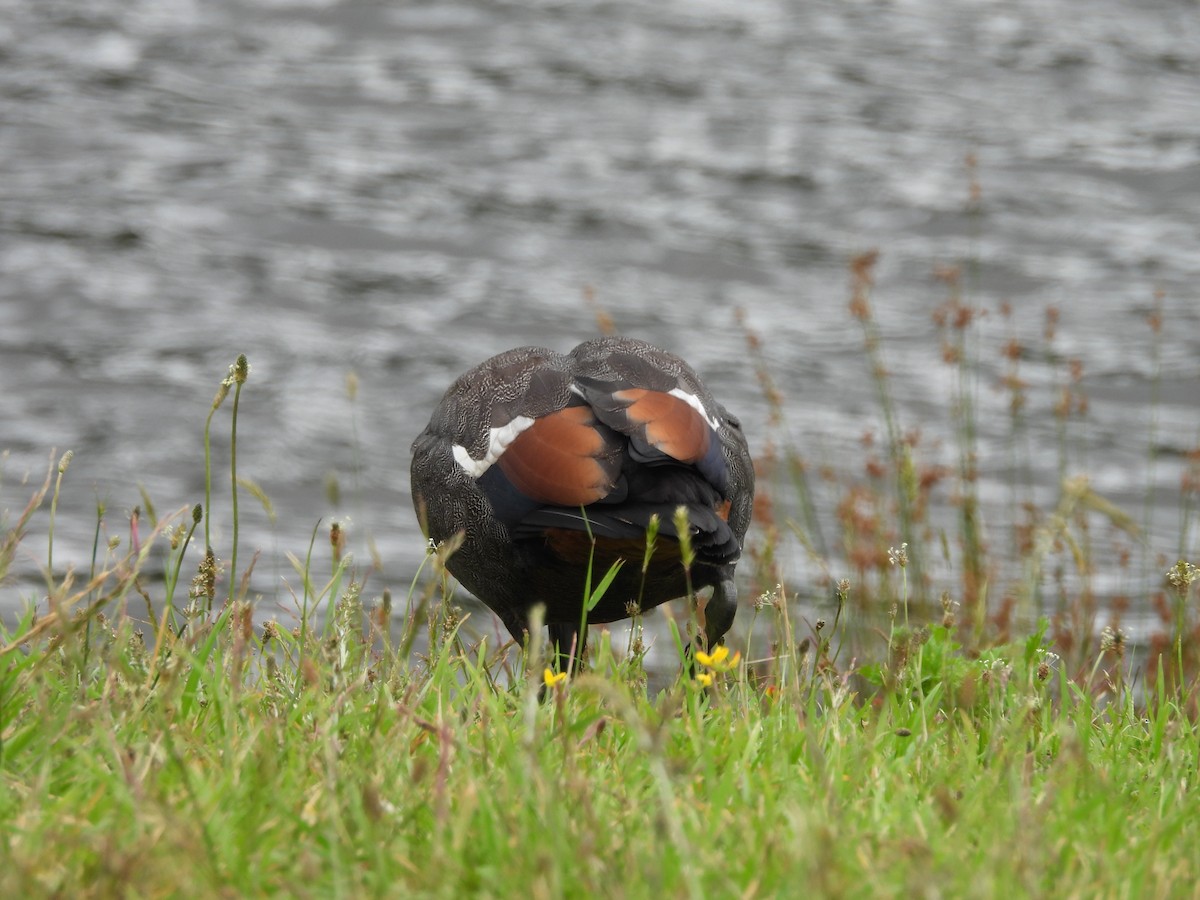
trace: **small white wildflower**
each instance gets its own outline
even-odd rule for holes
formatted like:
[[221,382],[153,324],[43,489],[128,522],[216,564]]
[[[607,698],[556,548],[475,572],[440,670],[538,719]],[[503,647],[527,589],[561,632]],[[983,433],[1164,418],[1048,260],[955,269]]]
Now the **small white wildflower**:
[[1060,659],[1059,655],[1043,648],[1037,648],[1036,653],[1039,659],[1035,669],[1035,674],[1038,681],[1045,682],[1049,677],[1052,671],[1057,668],[1057,665]]
[[1180,560],[1165,574],[1168,581],[1176,590],[1184,591],[1195,581],[1200,577],[1200,569],[1186,560]]

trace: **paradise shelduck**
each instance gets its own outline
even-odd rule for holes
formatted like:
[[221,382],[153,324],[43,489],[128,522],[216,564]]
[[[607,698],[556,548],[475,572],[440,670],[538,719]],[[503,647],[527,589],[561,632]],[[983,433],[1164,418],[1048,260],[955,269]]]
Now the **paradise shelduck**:
[[[740,423],[715,400],[689,365],[679,357],[640,340],[612,337],[585,342],[566,355],[536,346],[505,351],[470,370],[453,382],[413,446],[412,493],[418,516],[428,537],[439,543],[463,531],[463,544],[446,560],[450,573],[497,614],[517,642],[523,641],[532,607],[543,603],[552,645],[564,656],[573,648],[579,657],[587,635],[579,636],[589,565],[593,589],[619,558],[627,561],[586,619],[589,624],[616,621],[689,593],[675,523],[676,508],[685,506],[695,558],[690,573],[691,589],[714,588],[702,611],[708,645],[721,642],[736,613],[735,567],[752,513],[755,474]],[[642,572],[650,516],[659,516],[659,536],[646,573]]]

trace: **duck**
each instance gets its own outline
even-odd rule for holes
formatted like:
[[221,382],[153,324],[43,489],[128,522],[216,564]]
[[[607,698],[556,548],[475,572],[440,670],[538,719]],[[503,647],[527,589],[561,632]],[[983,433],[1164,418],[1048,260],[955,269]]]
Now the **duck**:
[[[469,370],[451,384],[412,446],[411,481],[413,505],[426,538],[436,544],[461,536],[461,543],[447,558],[446,567],[459,583],[492,610],[520,646],[528,637],[531,610],[541,605],[557,669],[582,666],[587,626],[618,621],[711,587],[709,599],[696,601],[704,649],[722,643],[738,611],[735,572],[752,514],[755,471],[740,421],[717,402],[690,365],[675,354],[638,339],[612,336],[586,341],[566,354],[531,345],[500,353]],[[677,511],[684,509],[692,561],[685,570]],[[601,593],[595,589],[616,566],[615,576]],[[585,598],[600,593],[585,617]]]

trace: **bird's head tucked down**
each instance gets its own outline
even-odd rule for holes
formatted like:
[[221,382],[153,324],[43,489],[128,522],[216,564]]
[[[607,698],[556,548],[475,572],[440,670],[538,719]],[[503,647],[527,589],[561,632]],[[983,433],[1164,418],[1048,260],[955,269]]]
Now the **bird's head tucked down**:
[[[532,607],[542,603],[553,640],[564,650],[576,644],[587,592],[621,559],[626,562],[586,618],[590,624],[628,617],[630,609],[646,610],[709,585],[714,591],[704,610],[707,642],[719,642],[732,622],[736,606],[733,572],[751,516],[754,488],[753,467],[739,421],[716,402],[689,365],[675,355],[633,338],[604,338],[583,343],[567,354],[530,346],[501,353],[468,371],[452,384],[413,447],[412,484],[414,503],[428,536],[438,542],[463,532],[463,544],[446,563],[453,575],[499,616],[515,639],[522,640]],[[682,506],[695,559],[686,574],[681,560],[677,512]],[[643,571],[647,529],[655,519],[659,536],[649,564]]]

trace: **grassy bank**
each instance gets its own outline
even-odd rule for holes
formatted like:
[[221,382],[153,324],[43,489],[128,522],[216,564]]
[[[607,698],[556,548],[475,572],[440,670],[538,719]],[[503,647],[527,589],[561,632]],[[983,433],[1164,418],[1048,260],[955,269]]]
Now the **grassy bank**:
[[[236,471],[236,404],[250,371],[241,358],[220,386],[204,431],[209,488],[203,505],[165,515],[134,513],[130,542],[98,543],[88,572],[54,568],[54,517],[70,458],[64,457],[0,537],[0,585],[17,553],[42,558],[26,541],[33,522],[46,523],[44,589],[24,616],[0,627],[0,896],[480,896],[513,897],[1029,896],[1196,897],[1200,874],[1200,818],[1194,813],[1200,751],[1197,708],[1200,608],[1196,568],[1181,560],[1140,604],[1159,611],[1160,631],[1135,653],[1120,625],[1120,603],[1102,613],[1092,586],[1103,559],[1130,566],[1141,534],[1132,516],[1104,501],[1069,464],[1070,426],[1083,407],[1075,366],[1065,366],[1052,414],[1061,417],[1061,491],[1046,509],[1022,502],[1015,480],[1009,561],[990,548],[978,498],[969,311],[947,272],[943,359],[960,375],[953,412],[959,444],[950,462],[932,463],[898,420],[870,304],[873,258],[854,261],[851,306],[878,389],[882,426],[858,476],[842,474],[816,485],[813,467],[788,442],[783,406],[764,366],[759,371],[773,416],[761,458],[756,538],[746,554],[757,600],[740,614],[753,622],[729,647],[650,690],[640,623],[619,647],[595,634],[589,670],[564,681],[547,671],[542,647],[499,647],[465,627],[436,549],[407,597],[366,591],[337,525],[293,559],[295,615],[286,622],[257,617],[245,549],[238,563],[237,503],[257,490]],[[820,564],[834,611],[828,621],[799,618],[783,573],[784,535]],[[210,548],[205,514],[214,490],[233,492],[229,547]],[[1019,366],[1030,351],[1008,347],[1015,464],[1026,401]],[[229,472],[213,470],[207,437],[230,411]],[[1198,454],[1181,493],[1181,556],[1195,518]],[[1099,521],[1135,549],[1104,557],[1094,548]],[[950,531],[929,515],[944,485],[953,484]],[[836,513],[830,517],[821,490],[834,492]],[[760,360],[761,341],[748,333],[751,357]]]
[[[1200,840],[1194,797],[1200,746],[1192,695],[1159,693],[1140,706],[1111,673],[1121,671],[1119,648],[1108,646],[1083,685],[1069,679],[1040,635],[967,659],[944,626],[894,641],[890,659],[863,672],[876,686],[867,697],[815,647],[795,659],[713,661],[711,689],[688,677],[649,698],[639,660],[598,645],[591,671],[536,697],[547,676],[539,665],[513,669],[459,638],[444,606],[428,607],[410,620],[430,641],[428,655],[407,656],[370,638],[380,611],[365,610],[350,589],[322,635],[254,628],[243,603],[158,633],[126,615],[27,619],[3,636],[0,821],[4,831],[0,892],[5,896],[469,895],[553,897],[584,893],[617,896],[1195,896]],[[768,602],[761,615],[780,640],[790,632],[786,605]],[[132,572],[97,585],[138,590]]]

